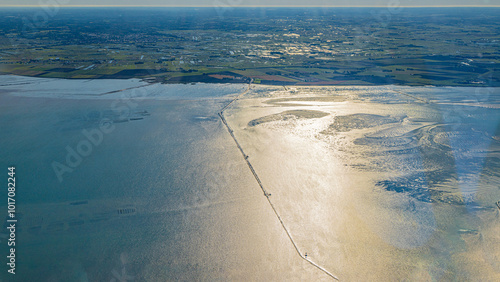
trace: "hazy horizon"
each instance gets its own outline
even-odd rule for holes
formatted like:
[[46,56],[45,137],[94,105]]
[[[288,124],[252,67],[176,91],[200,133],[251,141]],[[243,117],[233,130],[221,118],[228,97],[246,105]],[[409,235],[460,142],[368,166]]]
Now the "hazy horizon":
[[309,1],[305,5],[303,1],[293,0],[289,1],[277,0],[270,0],[266,1],[260,0],[212,0],[208,1],[198,0],[184,0],[180,6],[178,1],[145,0],[143,1],[127,0],[123,1],[107,0],[99,1],[95,0],[81,1],[61,0],[47,1],[45,2],[33,0],[22,1],[0,0],[0,7],[52,7],[56,6],[63,7],[500,7],[500,0],[472,0],[468,1],[464,0],[452,1],[437,0],[433,1],[429,0],[416,1],[410,0],[378,0],[374,1],[364,0],[350,1],[344,0],[336,1],[314,0]]

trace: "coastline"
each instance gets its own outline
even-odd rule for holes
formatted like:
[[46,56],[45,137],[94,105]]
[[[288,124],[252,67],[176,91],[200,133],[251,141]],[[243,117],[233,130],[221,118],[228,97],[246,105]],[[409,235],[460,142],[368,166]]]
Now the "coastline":
[[212,84],[248,84],[250,80],[254,79],[253,85],[274,86],[307,86],[305,87],[319,86],[323,87],[328,86],[388,86],[392,85],[397,86],[420,87],[470,87],[493,88],[500,87],[500,84],[481,84],[477,83],[459,84],[458,83],[448,84],[431,83],[427,84],[416,83],[404,83],[388,80],[383,83],[374,83],[364,82],[351,83],[345,80],[340,81],[320,82],[299,82],[277,81],[261,80],[256,82],[254,77],[247,77],[241,76],[241,79],[229,79],[225,78],[219,79],[210,77],[203,79],[193,79],[193,76],[182,76],[174,77],[169,80],[164,80],[153,77],[135,76],[120,77],[106,76],[101,76],[85,78],[63,77],[45,77],[37,75],[24,75],[0,71],[0,76],[4,76],[8,75],[31,78],[50,79],[56,79],[73,80],[77,81],[82,80],[125,80],[138,79],[147,83],[176,84],[195,84],[199,83]]

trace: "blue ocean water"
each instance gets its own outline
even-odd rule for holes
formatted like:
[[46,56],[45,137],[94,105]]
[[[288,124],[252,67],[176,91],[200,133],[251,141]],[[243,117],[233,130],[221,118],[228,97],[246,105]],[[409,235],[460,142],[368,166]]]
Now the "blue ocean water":
[[[264,216],[258,207],[267,207],[254,185],[252,178],[215,114],[246,86],[224,85],[149,85],[146,91],[103,95],[99,94],[140,85],[140,81],[131,81],[87,82],[88,87],[81,88],[74,82],[0,76],[3,85],[0,91],[1,164],[7,176],[7,166],[16,166],[17,192],[17,253],[16,276],[9,275],[3,266],[0,275],[2,281],[143,281],[235,279],[265,265],[258,263],[234,273],[235,265],[258,254],[269,259],[277,254],[284,254],[284,258],[275,262],[287,266],[288,247],[269,246],[271,237],[282,237],[278,229],[267,235],[262,228],[270,228],[264,222],[275,222],[264,208]],[[1,230],[2,265],[6,265],[8,229]],[[267,270],[262,272],[263,277],[272,277],[276,263],[266,264]],[[3,204],[7,202],[7,192],[0,196]],[[6,214],[8,206],[1,204],[1,208]],[[248,249],[247,244],[262,246]],[[261,218],[259,226],[255,226],[256,218]]]

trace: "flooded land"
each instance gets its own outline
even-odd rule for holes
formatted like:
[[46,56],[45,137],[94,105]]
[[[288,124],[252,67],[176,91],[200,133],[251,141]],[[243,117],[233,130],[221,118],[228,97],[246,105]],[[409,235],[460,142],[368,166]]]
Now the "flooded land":
[[366,279],[374,281],[399,280],[495,280],[499,278],[500,234],[499,210],[495,203],[500,198],[499,181],[499,149],[500,93],[495,89],[449,88],[423,87],[260,87],[256,86],[226,111],[226,117],[238,141],[258,175],[278,212],[301,252],[343,280],[349,281]]
[[[200,280],[333,281],[335,275],[340,281],[435,280],[462,280],[495,281],[500,279],[500,198],[500,93],[499,88],[379,86],[271,86],[240,84],[170,84],[148,83],[138,79],[122,80],[70,80],[6,76],[0,76],[0,122],[2,126],[0,161],[2,167],[15,166],[17,171],[18,261],[16,279],[27,281],[143,281]],[[5,228],[0,235],[0,244],[6,245],[7,233]],[[11,281],[3,271],[0,280]]]

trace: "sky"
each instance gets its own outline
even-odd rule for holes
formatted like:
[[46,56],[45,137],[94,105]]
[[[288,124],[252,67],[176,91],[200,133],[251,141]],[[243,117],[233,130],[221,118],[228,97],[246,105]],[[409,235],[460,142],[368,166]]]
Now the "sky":
[[33,6],[41,6],[45,5],[52,6],[126,6],[211,6],[222,7],[253,6],[345,6],[375,6],[386,7],[409,6],[494,6],[500,7],[500,0],[349,0],[268,0],[139,0],[44,0],[0,0],[0,6],[17,6],[22,5]]

